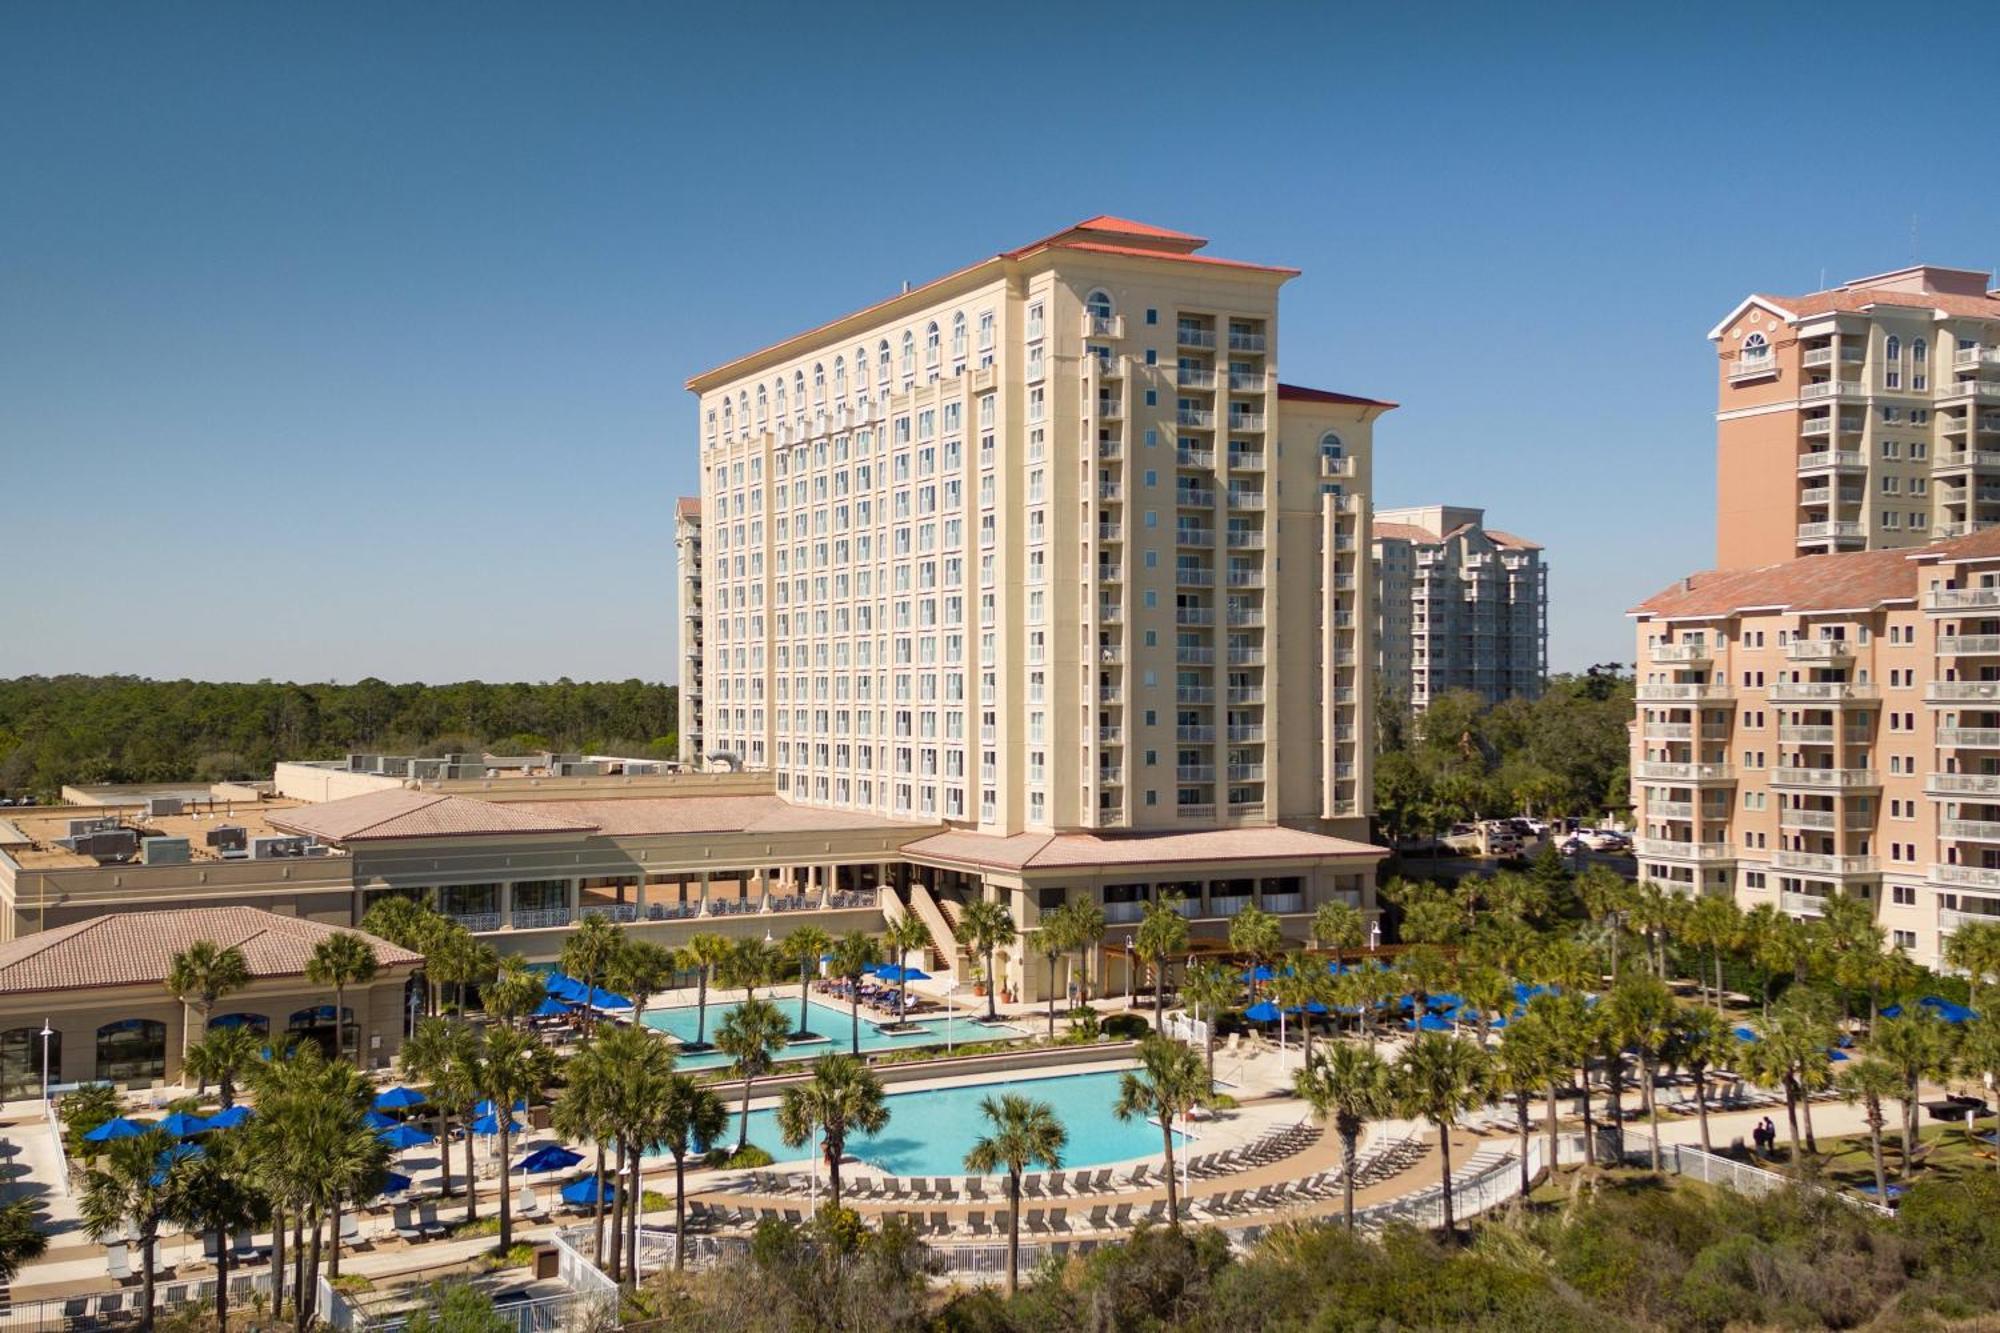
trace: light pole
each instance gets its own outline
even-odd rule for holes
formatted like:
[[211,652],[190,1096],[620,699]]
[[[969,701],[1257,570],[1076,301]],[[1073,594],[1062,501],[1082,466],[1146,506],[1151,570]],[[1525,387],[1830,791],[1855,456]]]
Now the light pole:
[[47,1017],[39,1034],[42,1042],[42,1068],[41,1073],[42,1099],[46,1107],[48,1100],[49,1078],[49,1058],[50,1042],[54,1032]]

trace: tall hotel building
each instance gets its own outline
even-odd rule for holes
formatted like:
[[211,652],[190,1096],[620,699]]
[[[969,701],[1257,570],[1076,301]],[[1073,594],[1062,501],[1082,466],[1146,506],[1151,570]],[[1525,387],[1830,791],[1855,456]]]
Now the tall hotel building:
[[[1104,830],[1170,833],[1277,828],[1365,841],[1370,792],[1368,496],[1372,421],[1393,404],[1279,382],[1279,290],[1297,271],[1202,255],[1202,237],[1100,216],[695,376],[701,447],[700,618],[682,680],[701,691],[703,749],[771,773],[791,803],[944,823],[985,839]],[[1188,843],[1191,856],[1226,845]]]
[[1453,690],[1472,691],[1491,704],[1510,697],[1538,698],[1543,690],[1547,665],[1547,572],[1538,543],[1484,525],[1482,509],[1432,505],[1376,511],[1373,524],[1373,568],[1376,599],[1375,659],[1383,693],[1422,713],[1437,696]]
[[1810,556],[1756,568],[1695,574],[1636,607],[1639,675],[1632,795],[1642,834],[1637,847],[1641,877],[1691,892],[1733,893],[1744,906],[1769,902],[1794,917],[1816,917],[1835,894],[1867,900],[1892,940],[1921,963],[1936,964],[1949,932],[1968,921],[2000,920],[2000,529],[1919,547]]
[[1724,569],[1766,565],[1804,554],[1914,546],[1979,530],[2000,520],[2000,303],[1985,272],[1924,265],[1870,277],[1802,297],[1749,295],[1709,333],[1719,350],[1717,564]]
[[684,765],[698,766],[703,756],[703,638],[701,512],[699,499],[682,496],[676,503],[675,540],[676,566],[678,571],[676,637],[681,673],[678,689],[678,757]]

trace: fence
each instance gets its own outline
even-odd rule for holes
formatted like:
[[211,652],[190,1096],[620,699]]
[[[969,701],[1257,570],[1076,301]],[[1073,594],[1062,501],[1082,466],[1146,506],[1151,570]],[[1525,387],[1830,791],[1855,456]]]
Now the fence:
[[[1725,1187],[1754,1198],[1795,1185],[1812,1193],[1830,1195],[1845,1204],[1881,1216],[1893,1216],[1894,1210],[1888,1205],[1860,1197],[1844,1190],[1801,1181],[1764,1168],[1727,1158],[1686,1145],[1662,1144],[1660,1148],[1662,1170]],[[1650,1165],[1652,1148],[1650,1135],[1626,1130],[1623,1161]]]
[[45,1117],[52,1141],[56,1163],[56,1173],[60,1189],[65,1198],[71,1194],[70,1173],[64,1134],[54,1099],[45,1099],[44,1104]]
[[[87,1324],[136,1319],[141,1311],[142,1292],[137,1288],[42,1300],[14,1301],[0,1316],[0,1329],[10,1333],[30,1333],[31,1329],[59,1333]],[[162,1313],[189,1306],[213,1306],[216,1293],[216,1278],[163,1282],[157,1284],[154,1310]],[[260,1296],[268,1300],[272,1277],[267,1273],[230,1275],[230,1299],[232,1307],[247,1306]]]

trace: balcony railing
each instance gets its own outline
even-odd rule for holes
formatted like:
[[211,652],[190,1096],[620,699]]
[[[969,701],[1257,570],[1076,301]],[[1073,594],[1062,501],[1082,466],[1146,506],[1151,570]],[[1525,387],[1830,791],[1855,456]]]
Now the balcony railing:
[[[1858,451],[1852,451],[1823,449],[1799,455],[1797,470],[1802,473],[1818,471],[1831,468],[1841,470],[1865,470],[1867,463],[1865,455]],[[1823,431],[1814,432],[1810,430],[1806,433],[1827,433]]]
[[[1693,802],[1648,799],[1644,805],[1645,816],[1650,819],[1675,820],[1693,820],[1697,807]],[[1726,811],[1720,817],[1726,818]]]
[[1188,448],[1178,448],[1176,452],[1177,465],[1182,467],[1212,469],[1215,465],[1215,453],[1211,450]]
[[[1238,471],[1264,471],[1266,458],[1262,451],[1240,450],[1230,450],[1228,454],[1228,464],[1230,469]],[[1253,429],[1261,429],[1261,417],[1258,425]],[[1233,419],[1231,423],[1232,428],[1236,427],[1236,423]]]
[[1179,408],[1176,414],[1177,424],[1187,427],[1208,429],[1213,427],[1215,414],[1211,409]]
[[1123,417],[1123,405],[1117,398],[1099,397],[1096,404],[1096,414],[1100,420],[1117,420]]
[[[511,924],[515,930],[565,927],[571,923],[572,915],[567,907],[516,909],[511,913]],[[637,919],[637,906],[632,904],[614,904],[603,907],[587,908],[582,911],[581,916],[602,916],[609,920],[629,922]]]
[[1181,782],[1196,783],[1212,782],[1215,777],[1215,765],[1178,765],[1176,769],[1176,780]]
[[1771,787],[1795,787],[1819,790],[1849,790],[1877,788],[1881,785],[1879,774],[1869,769],[1812,768],[1779,766],[1770,770],[1768,781]]
[[1938,914],[1940,932],[1948,934],[1964,925],[1979,924],[2000,923],[2000,911],[1985,912],[1940,908]]
[[1774,682],[1768,686],[1768,699],[1774,703],[1835,703],[1872,701],[1879,698],[1879,689],[1872,684],[1840,681]]
[[1213,389],[1216,384],[1216,372],[1211,368],[1179,367],[1176,374],[1176,386],[1197,389]]
[[1938,796],[1959,796],[2000,797],[2000,774],[1933,772],[1927,775],[1925,787],[1927,794]]
[[1231,330],[1228,335],[1228,348],[1232,351],[1261,353],[1266,350],[1266,335],[1261,333]]
[[1265,427],[1265,418],[1263,414],[1231,411],[1227,418],[1228,429],[1234,431],[1262,432]]
[[1211,725],[1176,725],[1176,741],[1188,743],[1212,743],[1216,736],[1216,728]]
[[1305,902],[1303,893],[1265,893],[1262,897],[1260,904],[1264,910],[1276,914],[1293,914],[1302,913],[1305,909]]
[[2000,681],[1936,681],[1926,686],[1925,697],[1927,703],[1939,705],[1974,703],[1993,703],[2000,707]]
[[1833,398],[1844,398],[1859,399],[1865,396],[1865,389],[1859,381],[1843,380],[1831,380],[1822,382],[1800,385],[1799,398],[1805,401]]
[[1657,859],[1685,861],[1709,864],[1732,861],[1736,858],[1736,847],[1727,843],[1700,843],[1667,839],[1644,838],[1637,841],[1636,852],[1638,856]]
[[1181,507],[1198,508],[1211,508],[1215,503],[1216,493],[1212,488],[1178,487],[1175,492],[1176,504]]
[[2000,869],[1948,864],[1932,864],[1929,877],[1934,883],[2000,891]]
[[1865,525],[1857,521],[1840,520],[1799,524],[1797,530],[1797,538],[1801,541],[1834,540],[1859,540],[1865,538],[1866,530]]
[[1947,819],[1940,822],[1940,837],[1959,840],[2000,842],[2000,821],[1964,820]]
[[1182,625],[1209,626],[1215,624],[1215,612],[1212,608],[1200,607],[1177,607],[1175,613],[1175,622]]
[[1215,650],[1211,647],[1176,645],[1176,660],[1183,663],[1206,665],[1212,664],[1215,660]]
[[1781,724],[1778,729],[1778,739],[1782,742],[1806,744],[1830,745],[1835,741],[1836,729],[1830,725],[1795,725]]
[[1934,612],[1947,612],[1963,610],[2000,608],[2000,585],[1995,587],[1941,588],[1930,591],[1925,598],[1925,609]]
[[1879,862],[1875,857],[1820,853],[1781,849],[1772,854],[1772,866],[1779,870],[1839,876],[1860,875],[1879,873]]
[[1232,764],[1227,767],[1227,779],[1232,782],[1260,782],[1264,780],[1264,766],[1260,764]]
[[1642,781],[1681,783],[1730,782],[1735,780],[1733,769],[1728,763],[1706,763],[1645,761],[1635,764],[1635,776]]
[[1938,745],[1961,748],[2000,748],[2000,728],[1981,728],[1954,727],[1940,729],[1938,733]]
[[1731,364],[1729,375],[1732,380],[1742,380],[1766,376],[1775,375],[1778,369],[1777,357],[1767,353],[1758,357],[1740,356]]
[[1848,659],[1853,656],[1853,645],[1844,640],[1832,639],[1794,639],[1787,645],[1786,654],[1788,659],[1796,661],[1836,661]]
[[1143,901],[1121,901],[1103,903],[1103,918],[1109,924],[1122,924],[1140,921],[1144,918],[1146,905]]
[[1176,813],[1179,818],[1212,820],[1215,816],[1216,810],[1215,804],[1211,802],[1182,802],[1175,805]]
[[1179,325],[1176,336],[1178,345],[1183,346],[1211,348],[1216,347],[1216,334],[1213,329],[1190,325]]
[[1789,915],[1818,917],[1824,915],[1827,898],[1825,896],[1793,891],[1781,891],[1780,896],[1780,909]]
[[1175,540],[1178,545],[1194,547],[1208,547],[1214,545],[1214,530],[1209,528],[1176,527]]
[[1249,531],[1231,530],[1226,533],[1227,544],[1230,548],[1241,549],[1262,549],[1265,544],[1265,534],[1260,531]]
[[1727,701],[1733,699],[1733,691],[1726,681],[1706,682],[1641,683],[1636,688],[1638,702],[1672,703],[1677,702]]
[[1231,743],[1257,743],[1265,740],[1265,728],[1260,725],[1234,725],[1226,728],[1226,739]]
[[1176,581],[1178,585],[1190,587],[1213,587],[1215,582],[1215,575],[1213,570],[1192,567],[1178,566],[1176,570]]
[[1214,895],[1209,898],[1207,906],[1207,915],[1211,917],[1232,917],[1238,914],[1252,902],[1250,895]]
[[1937,640],[1937,651],[1938,655],[1981,656],[2000,655],[2000,634],[1979,634],[1975,635],[1940,635]]
[[1082,335],[1087,338],[1122,338],[1124,334],[1124,324],[1123,317],[1118,315],[1102,315],[1086,312],[1082,319]]
[[448,919],[475,934],[500,930],[502,923],[502,914],[496,911],[471,913],[447,913]]
[[1260,687],[1229,687],[1226,694],[1227,703],[1236,704],[1262,704],[1264,700],[1264,690]]
[[1679,663],[1696,663],[1710,661],[1714,650],[1706,641],[1684,641],[1671,643],[1655,643],[1648,649],[1651,661],[1664,664]]
[[2000,469],[2000,452],[1973,450],[1962,450],[1940,453],[1934,463],[1934,471],[1951,471],[1963,468]]

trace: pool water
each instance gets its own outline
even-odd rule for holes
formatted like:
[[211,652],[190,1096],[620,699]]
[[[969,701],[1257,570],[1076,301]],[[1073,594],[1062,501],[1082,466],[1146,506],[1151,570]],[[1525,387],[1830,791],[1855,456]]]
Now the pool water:
[[[860,1019],[859,1040],[863,1052],[992,1041],[1022,1035],[1017,1028],[983,1026],[966,1017],[917,1019],[917,1031],[892,1035],[881,1031],[864,1011]],[[778,1061],[808,1059],[829,1053],[847,1053],[850,1049],[850,1011],[845,1007],[808,1000],[808,1029],[829,1040],[787,1045],[777,1056]],[[647,1010],[644,1025],[688,1043],[695,1039],[699,1018],[697,1005]],[[682,1054],[676,1063],[681,1069],[698,1070],[728,1065],[730,1059],[714,1050]],[[712,1044],[723,1020],[737,1007],[737,1002],[708,1004],[705,1037]],[[791,1024],[797,1021],[798,1003],[795,991],[789,999],[771,997]]]
[[[1068,1145],[1062,1155],[1063,1170],[1102,1165],[1160,1154],[1163,1146],[1160,1126],[1147,1120],[1122,1121],[1114,1115],[1121,1074],[1113,1071],[1045,1077],[889,1095],[890,1120],[879,1136],[848,1138],[847,1155],[897,1175],[965,1175],[964,1155],[991,1127],[979,1108],[982,1099],[1013,1091],[1050,1104],[1068,1133]],[[761,1110],[749,1116],[749,1139],[781,1162],[802,1160],[813,1154],[811,1146],[787,1147],[778,1132],[773,1110]],[[727,1142],[733,1143],[734,1124]]]

